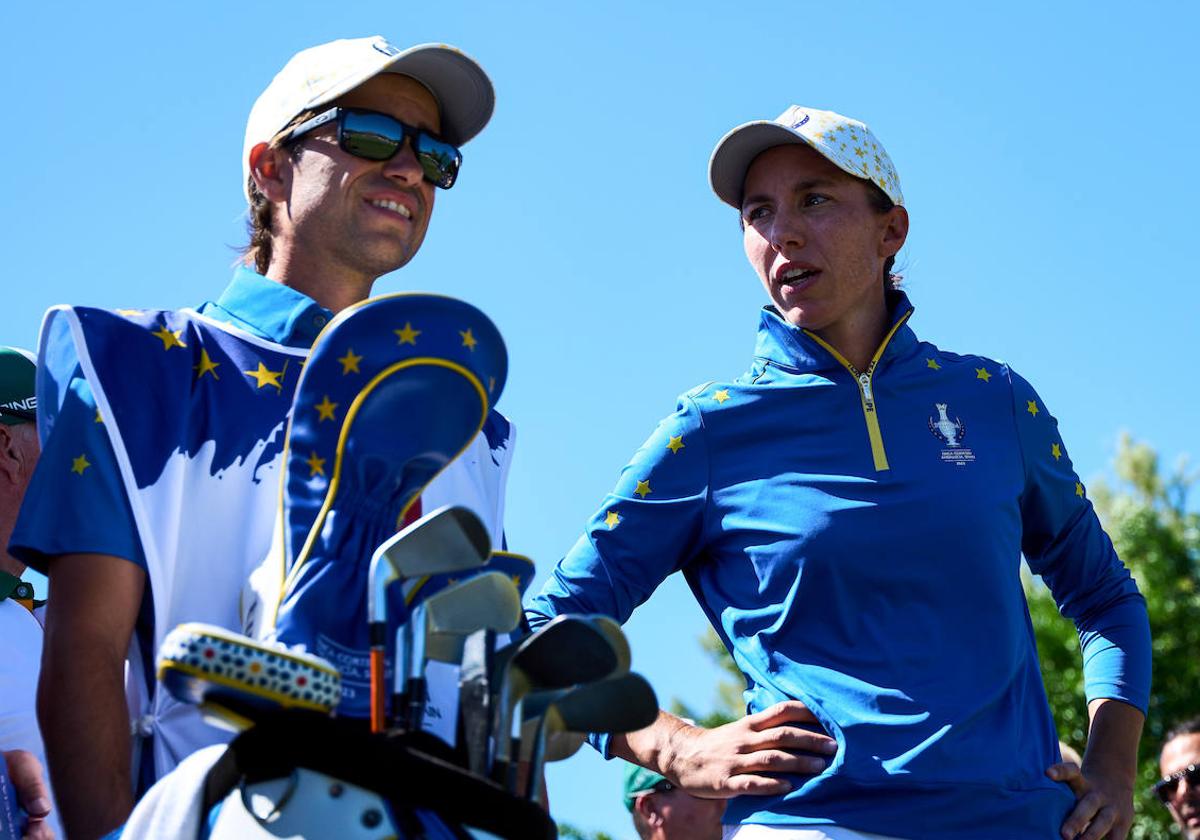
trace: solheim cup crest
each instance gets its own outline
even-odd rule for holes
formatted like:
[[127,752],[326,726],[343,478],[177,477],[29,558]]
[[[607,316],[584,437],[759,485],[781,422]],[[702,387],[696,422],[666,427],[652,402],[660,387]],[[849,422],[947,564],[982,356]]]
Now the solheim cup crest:
[[962,465],[975,461],[973,452],[963,446],[967,425],[958,417],[950,418],[947,403],[935,403],[936,415],[930,415],[927,422],[930,432],[946,446],[941,453],[941,461]]

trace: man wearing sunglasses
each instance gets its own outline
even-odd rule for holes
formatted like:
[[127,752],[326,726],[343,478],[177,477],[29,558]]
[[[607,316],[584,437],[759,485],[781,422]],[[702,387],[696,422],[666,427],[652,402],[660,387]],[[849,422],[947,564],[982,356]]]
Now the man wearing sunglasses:
[[1163,778],[1153,786],[1155,793],[1169,810],[1178,825],[1185,840],[1200,840],[1200,716],[1185,721],[1168,732],[1160,756],[1160,768]]
[[[13,552],[49,575],[54,596],[48,614],[38,710],[65,827],[72,838],[100,837],[123,822],[137,796],[191,752],[229,738],[157,689],[152,665],[160,639],[181,621],[200,621],[241,630],[237,603],[247,576],[269,552],[278,497],[285,427],[301,366],[317,334],[335,314],[370,295],[375,279],[407,264],[422,245],[437,191],[453,187],[462,159],[458,148],[480,132],[490,118],[495,98],[489,78],[474,60],[445,44],[400,49],[376,37],[332,42],[300,52],[286,64],[254,104],[246,126],[241,182],[249,207],[249,244],[231,282],[220,297],[194,310],[152,311],[60,307],[50,311],[43,327],[43,455],[12,539]],[[344,362],[349,372],[356,366],[351,349]],[[64,695],[88,702],[54,703]]]

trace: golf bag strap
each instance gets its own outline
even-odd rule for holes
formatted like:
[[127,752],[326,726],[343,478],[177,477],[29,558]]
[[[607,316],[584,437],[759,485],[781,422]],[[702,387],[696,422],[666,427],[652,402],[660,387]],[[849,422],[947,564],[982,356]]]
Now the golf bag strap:
[[394,807],[429,810],[454,823],[478,828],[504,838],[550,840],[558,835],[554,823],[538,805],[515,796],[489,780],[471,774],[442,757],[429,754],[426,749],[441,743],[424,733],[372,735],[359,720],[331,718],[310,711],[284,710],[238,735],[210,771],[204,784],[204,814],[223,800],[241,781],[255,782],[285,776],[298,766],[312,769],[379,794]]

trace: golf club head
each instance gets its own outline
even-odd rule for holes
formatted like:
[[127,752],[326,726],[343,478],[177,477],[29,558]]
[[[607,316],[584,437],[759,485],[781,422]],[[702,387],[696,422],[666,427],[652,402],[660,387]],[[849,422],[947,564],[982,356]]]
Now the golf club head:
[[617,658],[617,663],[612,673],[613,676],[628,673],[631,665],[631,653],[628,641],[620,625],[611,617],[601,614],[592,614],[585,617],[607,637]]
[[486,528],[477,515],[467,508],[458,506],[446,506],[426,514],[387,540],[377,549],[376,554],[384,556],[399,577],[406,579],[432,574],[469,569],[483,565],[490,554],[490,538]]
[[368,621],[381,622],[386,620],[386,589],[395,581],[441,573],[462,571],[483,566],[490,555],[490,538],[485,526],[476,514],[464,507],[444,506],[423,516],[383,542],[373,554],[368,573],[369,582]]
[[533,690],[558,689],[605,678],[613,674],[619,662],[612,642],[604,631],[586,617],[574,615],[559,615],[529,636],[498,651],[495,656],[492,688],[495,719],[491,772],[494,780],[505,784],[509,778],[512,747],[514,710],[523,697]]

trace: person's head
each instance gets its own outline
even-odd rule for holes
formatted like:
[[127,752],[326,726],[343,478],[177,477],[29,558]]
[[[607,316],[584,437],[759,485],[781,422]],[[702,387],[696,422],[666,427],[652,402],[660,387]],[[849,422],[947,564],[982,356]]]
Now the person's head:
[[35,390],[36,361],[32,353],[18,348],[0,346],[0,569],[18,575],[23,572],[24,566],[8,556],[5,548],[40,451],[39,441],[35,422],[37,405]]
[[633,764],[627,764],[624,778],[624,804],[631,813],[635,828],[642,840],[720,840],[722,833],[721,821],[725,808],[725,800],[697,798],[679,789],[661,775]]
[[450,46],[427,44],[400,51],[379,36],[330,42],[295,54],[256,101],[248,118],[243,150],[243,185],[249,206],[249,243],[244,255],[246,262],[265,275],[272,266],[303,265],[305,270],[331,277],[375,278],[404,265],[417,253],[427,230],[436,189],[452,187],[461,159],[457,149],[481,131],[493,113],[494,93],[488,76],[474,60]]
[[1167,733],[1160,755],[1160,771],[1163,779],[1154,787],[1161,801],[1169,808],[1183,835],[1188,840],[1200,840],[1200,715],[1182,722]]
[[886,291],[894,286],[893,263],[908,234],[908,217],[896,170],[883,146],[863,123],[829,111],[793,106],[774,120],[745,123],[726,134],[718,143],[709,162],[710,184],[719,198],[740,212],[745,252],[773,304],[790,323],[819,332],[865,305],[881,306]]

